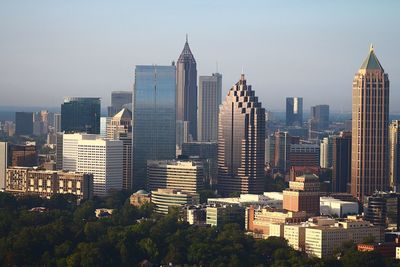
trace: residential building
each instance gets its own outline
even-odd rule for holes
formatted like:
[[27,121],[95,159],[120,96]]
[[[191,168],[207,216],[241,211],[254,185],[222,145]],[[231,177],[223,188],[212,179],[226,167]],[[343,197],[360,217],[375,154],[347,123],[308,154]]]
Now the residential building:
[[61,106],[61,130],[67,133],[77,133],[100,134],[100,98],[80,97],[66,97],[63,104]]
[[240,80],[230,89],[226,98],[221,107],[219,115],[218,150],[218,182],[219,192],[224,195],[234,192],[245,193],[259,193],[263,191],[264,170],[265,158],[265,110],[255,95],[255,91],[247,83],[243,73]]
[[222,75],[218,73],[213,73],[212,76],[200,76],[199,79],[198,102],[198,141],[218,141],[218,121],[219,105],[221,104],[222,84]]
[[190,193],[179,190],[171,189],[159,189],[151,192],[151,201],[155,206],[155,212],[162,214],[168,214],[170,208],[178,207],[178,208],[184,205],[194,205],[199,204],[199,195],[196,193]]
[[189,46],[187,38],[183,49],[177,61],[176,76],[176,118],[177,124],[183,124],[184,127],[178,127],[182,131],[177,133],[177,143],[179,148],[183,142],[182,136],[184,136],[183,132],[187,131],[189,138],[188,142],[197,140],[197,70],[196,61]]
[[339,136],[333,137],[333,151],[332,166],[333,164],[332,173],[332,192],[340,192],[344,193],[346,192],[350,192],[351,176],[351,149],[352,145],[351,144],[352,140],[350,132],[341,132]]
[[286,100],[286,125],[289,126],[302,126],[303,122],[303,98],[301,97],[287,97]]
[[93,174],[75,172],[40,170],[28,167],[11,167],[7,169],[7,174],[5,191],[18,195],[31,194],[36,194],[42,197],[50,198],[54,194],[63,194],[67,193],[76,195],[78,199],[87,199],[92,197],[93,193]]
[[362,201],[365,196],[372,195],[376,190],[381,191],[387,191],[389,187],[388,141],[389,91],[389,79],[383,68],[379,62],[372,46],[367,57],[356,74],[353,81],[352,112],[352,164],[351,193]]
[[155,66],[157,65],[149,66],[140,65],[135,67],[135,77],[133,111],[133,156],[134,167],[133,176],[133,188],[138,189],[145,188],[147,177],[147,160],[162,160],[175,159],[176,153],[176,104],[175,94],[176,92],[176,70],[175,66]]
[[33,133],[33,113],[31,112],[16,112],[15,115],[15,125],[16,123],[15,134],[18,135],[32,135]]

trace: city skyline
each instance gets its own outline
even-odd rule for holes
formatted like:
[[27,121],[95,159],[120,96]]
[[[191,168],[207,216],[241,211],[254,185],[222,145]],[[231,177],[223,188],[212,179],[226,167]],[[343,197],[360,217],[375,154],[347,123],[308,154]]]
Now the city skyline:
[[[300,4],[270,3],[244,3],[220,1],[211,5],[216,8],[209,10],[210,2],[194,3],[180,19],[174,16],[182,13],[182,8],[177,2],[159,3],[146,21],[142,14],[150,7],[145,3],[112,5],[104,3],[94,6],[84,3],[71,2],[61,5],[43,5],[28,3],[22,5],[10,1],[5,4],[0,12],[2,22],[0,28],[4,40],[0,46],[0,89],[7,93],[0,101],[0,106],[58,106],[65,95],[102,97],[102,107],[109,106],[111,91],[119,90],[130,91],[134,84],[134,65],[147,64],[166,65],[175,60],[188,33],[192,51],[198,62],[198,75],[206,75],[217,71],[224,75],[223,94],[228,91],[243,66],[247,76],[259,90],[260,100],[267,110],[284,110],[285,96],[298,95],[304,98],[304,109],[308,110],[310,106],[329,103],[332,111],[351,111],[351,84],[352,76],[370,43],[374,44],[380,59],[392,76],[391,111],[397,113],[395,101],[399,96],[397,78],[400,73],[400,69],[397,65],[398,58],[399,34],[397,12],[400,3],[392,2],[375,6],[371,3],[319,3],[310,1]],[[242,10],[252,15],[245,22],[230,20],[229,15],[236,10]],[[252,42],[237,44],[233,41],[238,34],[245,34]],[[209,11],[210,21],[200,23],[200,13]],[[385,14],[378,20],[364,20],[376,13]],[[168,30],[164,32],[155,26],[164,21]],[[209,30],[210,24],[219,26],[224,34],[219,34],[221,30]],[[358,21],[363,21],[363,26],[354,34]],[[174,12],[168,15],[161,12],[167,7]],[[106,26],[101,20],[104,15],[108,18]],[[182,19],[186,19],[184,25],[176,26]],[[148,27],[136,27],[145,21]],[[287,79],[287,73],[291,73],[291,79]]]

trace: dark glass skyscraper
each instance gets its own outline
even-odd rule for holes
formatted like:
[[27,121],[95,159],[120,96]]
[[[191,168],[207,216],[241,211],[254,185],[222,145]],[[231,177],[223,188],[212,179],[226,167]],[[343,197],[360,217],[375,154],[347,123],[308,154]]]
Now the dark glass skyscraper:
[[315,125],[315,129],[313,130],[319,130],[317,131],[324,130],[325,130],[329,128],[329,105],[317,105],[311,107],[311,120],[314,125]]
[[[132,92],[128,91],[113,91],[111,94],[111,106],[108,107],[108,116],[111,117],[113,116],[120,111],[121,111],[121,109],[127,105],[132,103]],[[127,107],[130,108],[132,107]]]
[[263,189],[265,154],[265,111],[255,94],[250,85],[247,84],[243,73],[241,79],[230,89],[226,98],[222,105],[219,115],[218,148],[218,184],[219,192],[225,195],[233,192],[244,193],[261,193]]
[[286,100],[286,125],[289,126],[302,126],[303,122],[303,98],[301,97],[287,97]]
[[351,176],[351,132],[341,132],[339,136],[333,137],[333,152],[332,163],[333,167],[332,174],[332,192],[348,192],[350,188]]
[[177,143],[180,147],[185,139],[184,134],[188,133],[189,139],[197,140],[197,72],[196,61],[190,49],[187,38],[183,50],[177,61],[176,82],[176,119],[178,127],[177,138]]
[[100,98],[78,97],[68,97],[64,99],[64,102],[61,106],[61,130],[67,133],[78,132],[82,132],[92,134],[100,134],[100,115],[101,117],[100,108]]
[[133,103],[133,160],[134,164],[133,175],[133,185],[134,189],[141,189],[145,187],[147,175],[146,173],[148,160],[163,160],[174,159],[176,154],[176,108],[175,104],[176,82],[176,70],[175,66],[160,66],[148,65],[150,66],[138,65],[135,70],[135,79]]
[[31,112],[16,112],[15,115],[16,128],[15,133],[18,135],[32,135],[33,133],[33,113]]

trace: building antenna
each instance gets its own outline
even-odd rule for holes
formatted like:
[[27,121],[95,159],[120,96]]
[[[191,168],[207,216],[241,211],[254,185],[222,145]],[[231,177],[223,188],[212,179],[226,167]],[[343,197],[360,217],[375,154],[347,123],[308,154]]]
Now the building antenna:
[[188,34],[186,32],[186,43],[188,43]]

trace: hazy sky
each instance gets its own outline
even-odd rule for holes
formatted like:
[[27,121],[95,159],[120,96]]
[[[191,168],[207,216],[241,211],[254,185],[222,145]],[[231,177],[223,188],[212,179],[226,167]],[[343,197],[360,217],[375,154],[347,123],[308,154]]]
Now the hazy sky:
[[243,67],[248,80],[267,109],[284,110],[285,96],[303,96],[306,110],[312,104],[330,104],[332,110],[345,111],[351,110],[351,89],[353,76],[368,53],[370,43],[374,44],[376,53],[391,81],[390,94],[392,111],[399,111],[400,85],[400,1],[330,1],[326,0],[304,1],[234,1],[230,0],[134,1],[34,1],[0,0],[0,106],[60,106],[64,96],[102,96],[102,106],[109,105],[111,90],[132,90],[134,79],[134,66],[138,64],[152,64],[167,65],[178,58],[185,41],[185,34],[189,33],[189,42],[197,62],[199,75],[207,75],[215,72],[217,61],[219,70],[223,75],[223,95],[238,80]]

